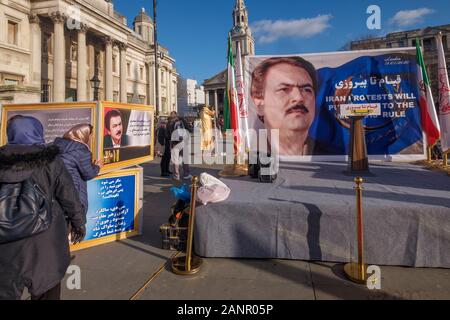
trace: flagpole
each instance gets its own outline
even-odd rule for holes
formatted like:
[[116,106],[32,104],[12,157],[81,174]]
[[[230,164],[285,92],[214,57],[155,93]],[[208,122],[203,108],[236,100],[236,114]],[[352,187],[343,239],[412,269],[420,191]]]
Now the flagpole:
[[439,101],[439,117],[441,129],[441,145],[443,156],[444,163],[444,167],[448,166],[447,165],[447,161],[448,155],[450,151],[450,86],[448,78],[447,66],[445,56],[443,45],[442,37],[443,35],[441,31],[439,31],[436,41],[437,41],[438,61],[438,67]]

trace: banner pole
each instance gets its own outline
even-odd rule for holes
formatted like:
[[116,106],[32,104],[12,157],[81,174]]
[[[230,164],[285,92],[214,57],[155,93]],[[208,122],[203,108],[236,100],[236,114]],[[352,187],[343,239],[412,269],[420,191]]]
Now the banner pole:
[[366,272],[367,268],[364,262],[364,225],[363,220],[362,197],[362,187],[363,179],[360,177],[355,178],[356,188],[355,186],[356,194],[357,220],[357,231],[358,253],[358,263],[349,263],[344,266],[344,271],[347,277],[352,281],[356,283],[362,284],[366,284]]
[[193,238],[195,223],[196,197],[197,191],[198,177],[194,176],[192,180],[191,197],[189,216],[188,230],[187,245],[186,256],[174,258],[172,261],[172,270],[175,274],[180,275],[191,275],[195,274],[199,272],[202,264],[202,259],[199,258],[193,255]]

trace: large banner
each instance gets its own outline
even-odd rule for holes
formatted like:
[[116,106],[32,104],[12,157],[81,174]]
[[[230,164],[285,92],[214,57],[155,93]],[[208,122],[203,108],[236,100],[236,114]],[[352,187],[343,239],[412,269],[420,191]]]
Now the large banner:
[[87,214],[86,236],[83,242],[71,247],[72,251],[99,245],[133,236],[139,234],[142,227],[142,207],[143,185],[142,168],[135,168],[122,170],[98,177],[88,182],[88,200],[89,206]]
[[371,158],[391,160],[407,160],[424,159],[425,152],[418,97],[419,93],[415,48],[394,49],[298,55],[292,56],[259,56],[247,57],[246,83],[249,106],[249,127],[255,129],[279,129],[279,151],[281,157],[287,160],[334,159],[345,159],[349,152],[350,119],[341,115],[341,111],[348,111],[354,109],[381,109],[381,115],[373,115],[365,118],[364,123],[368,153]]

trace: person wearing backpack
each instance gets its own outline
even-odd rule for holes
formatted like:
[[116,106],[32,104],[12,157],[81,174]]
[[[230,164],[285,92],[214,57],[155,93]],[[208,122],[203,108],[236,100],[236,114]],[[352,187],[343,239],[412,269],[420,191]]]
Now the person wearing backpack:
[[85,213],[87,213],[88,207],[87,181],[91,180],[97,176],[103,164],[103,160],[99,160],[93,163],[91,150],[90,149],[90,141],[92,137],[93,129],[92,125],[88,124],[78,124],[64,134],[63,138],[56,138],[54,144],[59,147],[61,153],[61,157],[66,167],[72,178],[76,190],[78,191],[79,197]]
[[183,159],[183,155],[182,142],[186,134],[190,134],[191,132],[190,128],[185,119],[181,117],[180,118],[174,110],[171,114],[171,118],[168,124],[167,137],[170,142],[171,148],[171,159],[173,164],[174,170],[173,179],[176,181],[180,181],[180,169],[181,163],[183,166],[183,179],[187,180],[193,178],[190,174],[190,169],[189,164],[185,163]]
[[85,235],[86,217],[71,178],[60,157],[58,147],[52,144],[45,144],[42,124],[36,118],[25,116],[15,116],[7,122],[8,144],[0,148],[0,299],[20,299],[26,286],[33,300],[59,300],[62,280],[70,263],[70,255],[65,213],[72,228],[72,239],[74,243],[81,242]]

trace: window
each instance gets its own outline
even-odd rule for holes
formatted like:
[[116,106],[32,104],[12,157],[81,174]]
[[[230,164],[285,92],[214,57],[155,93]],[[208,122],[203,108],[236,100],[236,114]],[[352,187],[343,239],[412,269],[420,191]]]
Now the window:
[[139,98],[139,103],[141,104],[145,104],[146,96],[140,95]]
[[144,67],[140,67],[140,80],[144,80]]
[[71,56],[70,59],[73,61],[77,61],[78,46],[76,42],[72,42],[71,47],[71,53],[70,51]]
[[52,54],[52,38],[51,34],[47,33],[45,33],[43,34],[42,43],[42,52],[44,56],[48,56],[48,55]]
[[119,102],[119,92],[115,91],[114,90],[113,97],[113,101],[115,102]]
[[142,35],[142,26],[138,26],[138,34],[141,35]]
[[161,70],[161,82],[160,80],[161,84],[164,84],[164,72],[165,71]]
[[4,81],[4,85],[19,85],[19,81],[15,79],[11,79],[5,78]]
[[131,63],[129,62],[127,62],[127,76],[130,77],[131,75]]
[[77,101],[77,91],[76,89],[68,88],[66,90],[66,97],[65,101],[68,102],[72,102]]
[[18,24],[14,22],[10,21],[8,21],[8,43],[14,45],[18,45]]
[[127,94],[127,103],[132,103],[133,101],[133,95],[131,94]]
[[113,72],[116,73],[117,73],[117,56],[115,55],[114,54],[112,59],[113,68]]
[[50,92],[50,86],[47,84],[43,84],[42,87],[41,98],[41,102],[46,103],[44,102],[49,102]]
[[168,114],[168,112],[167,99],[164,97],[161,98],[162,106],[162,110],[164,114]]
[[435,43],[434,38],[428,38],[423,40],[423,46],[425,51],[435,50]]

